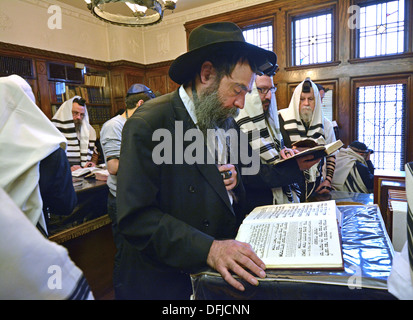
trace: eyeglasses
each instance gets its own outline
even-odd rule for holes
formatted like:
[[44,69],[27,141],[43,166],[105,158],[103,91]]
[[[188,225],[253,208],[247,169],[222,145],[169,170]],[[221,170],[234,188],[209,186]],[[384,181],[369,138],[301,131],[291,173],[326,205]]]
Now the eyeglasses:
[[257,87],[257,89],[260,94],[264,94],[265,96],[270,90],[273,95],[277,90],[277,88],[276,87],[266,88],[261,88]]
[[74,111],[72,111],[72,115],[76,117],[76,116],[80,116],[82,118],[86,115],[83,113],[78,112]]

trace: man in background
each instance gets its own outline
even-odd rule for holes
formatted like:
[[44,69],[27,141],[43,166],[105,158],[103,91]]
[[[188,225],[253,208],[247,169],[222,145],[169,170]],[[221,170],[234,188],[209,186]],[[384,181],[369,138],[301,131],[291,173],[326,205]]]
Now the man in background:
[[118,276],[119,268],[119,260],[124,240],[119,233],[117,222],[116,207],[116,196],[117,176],[121,146],[122,132],[124,126],[128,118],[146,101],[155,97],[154,93],[147,87],[142,84],[133,84],[129,89],[126,95],[125,101],[126,109],[122,114],[116,116],[104,123],[100,133],[100,141],[109,175],[107,182],[109,188],[108,201],[107,205],[108,209],[108,214],[112,221],[112,229],[115,245],[117,249],[114,266],[113,278],[115,297],[118,297],[118,289],[120,285]]
[[235,119],[240,128],[243,133],[250,134],[254,130],[260,133],[258,139],[250,141],[251,148],[260,155],[261,162],[259,174],[253,175],[246,175],[242,177],[246,191],[248,213],[257,206],[298,202],[297,196],[289,185],[296,183],[304,184],[304,176],[302,171],[310,168],[321,160],[311,160],[314,156],[305,156],[292,161],[288,161],[277,164],[279,160],[290,156],[294,153],[293,149],[285,149],[281,133],[278,118],[278,112],[275,94],[276,88],[273,82],[273,77],[268,75],[257,76],[251,93],[247,93],[244,107]]
[[367,148],[367,146],[363,143],[358,141],[354,141],[346,148],[341,149],[336,156],[336,167],[332,181],[332,185],[335,190],[342,191],[346,191],[360,193],[372,193],[374,186],[374,166],[369,156],[373,153],[373,150]]
[[[326,118],[323,115],[321,107],[321,98],[316,84],[308,78],[299,84],[294,91],[293,95],[288,108],[279,111],[279,116],[280,126],[285,145],[291,149],[292,143],[309,138],[315,140],[318,144],[323,145],[336,141],[332,123]],[[331,188],[331,182],[335,168],[335,156],[331,155],[320,161],[319,166],[315,166],[305,171],[306,181],[304,185],[300,185],[301,201],[305,201],[315,193],[321,194],[330,192]],[[323,168],[324,162],[326,165],[326,173],[323,177]]]
[[96,166],[97,158],[97,154],[95,150],[96,136],[95,129],[90,125],[85,100],[78,96],[76,96],[64,102],[59,108],[51,120],[55,125],[64,135],[68,142],[66,153],[70,164],[72,171],[86,167],[92,167]]

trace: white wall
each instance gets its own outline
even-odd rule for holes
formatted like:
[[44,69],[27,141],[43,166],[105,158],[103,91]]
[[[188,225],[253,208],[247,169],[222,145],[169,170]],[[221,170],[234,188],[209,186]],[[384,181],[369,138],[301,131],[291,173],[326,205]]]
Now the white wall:
[[100,21],[80,12],[81,10],[72,9],[68,10],[61,5],[62,12],[61,29],[51,29],[48,25],[49,19],[53,15],[48,13],[48,9],[54,2],[48,1],[8,0],[0,0],[0,41],[14,44],[85,57],[92,58],[99,60],[108,61],[109,55],[109,51],[107,43],[107,25]]
[[61,28],[51,29],[50,26],[56,26],[56,10],[48,13],[48,9],[58,2],[51,0],[0,0],[0,41],[8,43],[31,47],[104,61],[126,60],[143,64],[148,64],[172,60],[187,50],[184,26],[185,22],[266,2],[270,0],[222,0],[214,4],[201,7],[181,13],[168,14],[162,22],[153,26],[136,28],[126,27],[121,27],[105,23],[92,16],[89,12],[59,3],[62,13]]

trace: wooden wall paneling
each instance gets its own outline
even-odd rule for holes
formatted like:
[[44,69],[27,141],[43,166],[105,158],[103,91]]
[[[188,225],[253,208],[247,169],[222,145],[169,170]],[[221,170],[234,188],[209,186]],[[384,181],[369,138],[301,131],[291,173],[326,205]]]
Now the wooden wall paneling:
[[125,86],[123,76],[121,72],[119,72],[111,71],[111,76],[112,92],[112,96],[114,99],[124,97],[125,94],[124,91]]
[[110,72],[112,95],[112,117],[121,109],[125,109],[124,99],[128,90],[132,84],[139,83],[146,84],[144,83],[145,75],[145,67],[142,65],[133,63],[126,61],[118,61],[111,63]]
[[147,76],[147,80],[148,86],[154,92],[156,92],[162,95],[166,93],[167,93],[168,89],[167,76],[165,75],[159,75],[155,76]]
[[170,79],[168,75],[168,91],[171,92],[172,92],[178,89],[180,85],[179,85],[171,79]]
[[39,99],[38,104],[42,110],[49,119],[52,117],[52,113],[50,101],[49,84],[47,72],[47,66],[45,60],[36,60],[36,65],[37,81],[39,89],[37,95],[37,99]]
[[112,116],[114,116],[119,110],[127,108],[125,106],[125,98],[123,97],[124,98],[118,97],[120,98],[114,98],[112,102]]
[[161,63],[147,66],[145,76],[146,82],[148,83],[148,87],[150,87],[154,93],[157,93],[162,95],[171,92],[175,91],[179,86],[179,85],[170,79],[169,74],[168,75],[170,64],[173,62],[172,61]]
[[340,77],[338,83],[337,92],[337,96],[336,100],[337,102],[336,113],[337,111],[336,117],[339,128],[340,134],[340,140],[346,145],[350,144],[354,140],[353,129],[353,120],[355,115],[353,114],[354,106],[353,102],[350,98],[350,77]]
[[144,74],[129,73],[130,72],[126,73],[126,88],[125,86],[126,91],[124,92],[124,96],[125,96],[128,90],[132,85],[137,83],[144,84],[145,84],[144,78]]

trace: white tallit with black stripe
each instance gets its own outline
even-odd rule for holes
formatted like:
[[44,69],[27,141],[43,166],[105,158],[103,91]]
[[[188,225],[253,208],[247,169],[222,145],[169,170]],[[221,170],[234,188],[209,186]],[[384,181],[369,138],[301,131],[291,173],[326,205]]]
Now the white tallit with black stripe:
[[[0,255],[1,259],[0,268],[0,300],[61,300],[65,299],[94,300],[93,294],[83,273],[70,259],[67,248],[47,239],[34,227],[32,223],[16,204],[14,200],[0,187]],[[52,124],[49,125],[60,134]]]
[[0,186],[27,217],[34,226],[39,225],[47,232],[46,224],[42,210],[43,203],[40,192],[39,185],[40,174],[39,167],[40,162],[60,147],[66,149],[66,140],[33,101],[34,97],[28,84],[24,79],[15,75],[0,78]]
[[[301,119],[299,110],[300,102],[300,98],[302,91],[303,81],[295,89],[288,108],[280,110],[278,111],[284,121],[284,129],[288,134],[292,143],[308,138],[314,139],[318,144],[323,145],[333,142],[336,140],[334,133],[333,126],[331,122],[323,116],[321,106],[321,100],[318,88],[312,81],[310,81],[314,92],[315,103],[315,107],[313,112],[313,116],[307,131]],[[305,175],[308,182],[314,182],[320,173],[317,169],[317,164],[305,171]]]
[[[277,106],[274,94],[272,94],[272,98],[269,107],[269,115],[266,119],[263,109],[262,104],[255,82],[254,83],[251,93],[246,94],[244,108],[240,110],[239,114],[235,119],[242,132],[248,135],[249,143],[254,152],[258,152],[262,163],[271,164],[275,164],[280,158],[279,153],[283,145],[277,113]],[[273,204],[280,204],[294,202],[294,196],[289,187],[282,188],[272,188],[273,198]],[[257,139],[252,139],[252,133],[254,130],[258,131],[259,135]]]
[[[334,189],[338,191],[346,191],[360,193],[368,193],[368,190],[357,169],[356,163],[357,161],[361,163],[367,167],[367,164],[364,158],[349,147],[339,151],[336,156],[336,166],[331,184]],[[347,178],[351,177],[351,180]]]
[[85,108],[85,115],[82,121],[79,136],[76,130],[72,113],[72,103],[75,98],[82,98],[78,96],[75,96],[62,104],[52,119],[52,121],[55,125],[63,134],[67,138],[68,143],[66,152],[70,165],[80,165],[84,167],[86,163],[91,160],[94,151],[96,139],[96,133],[94,128],[89,123],[87,108]]

